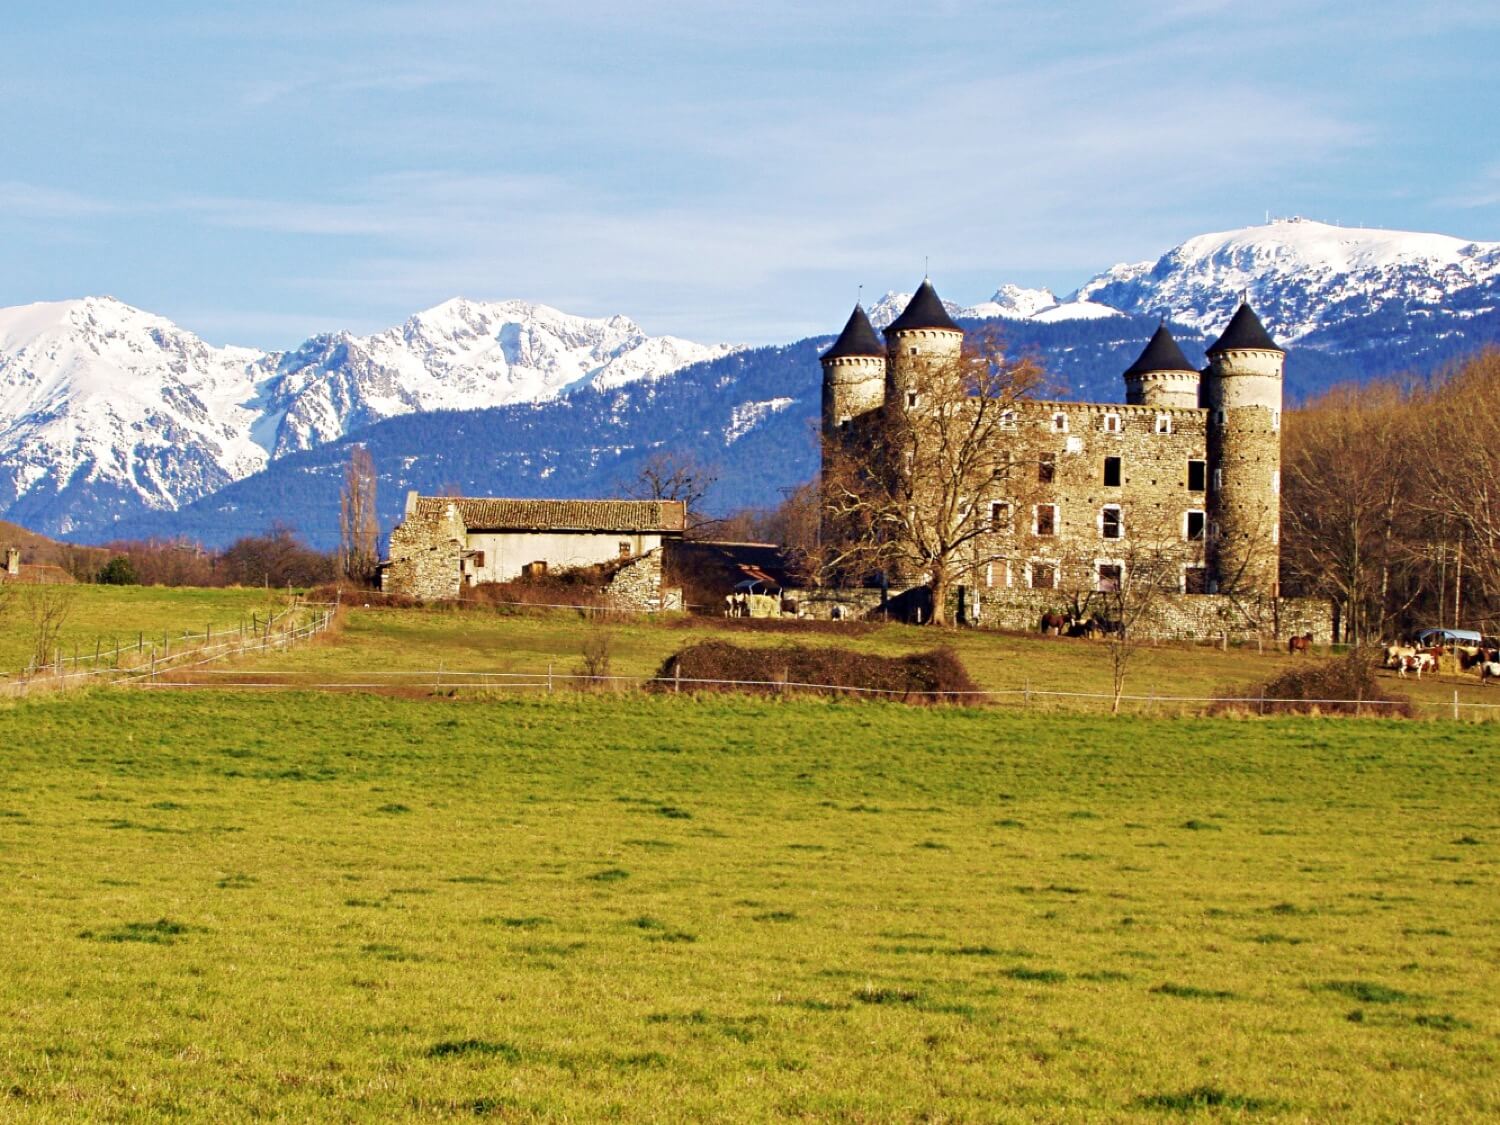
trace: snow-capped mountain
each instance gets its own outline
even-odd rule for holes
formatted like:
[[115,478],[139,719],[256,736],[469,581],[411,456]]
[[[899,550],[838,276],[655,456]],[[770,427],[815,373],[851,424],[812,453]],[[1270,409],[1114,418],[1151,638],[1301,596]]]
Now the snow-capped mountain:
[[1153,262],[1116,265],[1083,285],[1073,297],[1136,314],[1166,315],[1174,321],[1208,331],[1223,327],[1244,292],[1277,340],[1285,344],[1313,337],[1356,320],[1425,318],[1434,313],[1468,318],[1500,308],[1500,243],[1467,241],[1445,235],[1343,227],[1296,218],[1191,238]]
[[273,458],[335,439],[357,427],[417,411],[495,406],[551,399],[584,386],[609,388],[673,373],[684,365],[725,355],[732,348],[646,335],[626,317],[578,318],[535,303],[453,300],[411,317],[401,326],[365,338],[343,333],[316,337],[288,354],[210,345],[165,319],[106,296],[0,309],[0,516],[60,535],[85,525],[96,529],[136,510],[173,510],[264,468]]
[[[1032,320],[1049,323],[1078,319],[1096,319],[1123,315],[1119,310],[1100,303],[1074,297],[1061,303],[1050,289],[1023,287],[1006,283],[988,300],[968,307],[944,299],[944,308],[955,318],[979,320],[1001,318],[1013,320]],[[911,300],[912,294],[893,291],[887,293],[867,311],[875,327],[883,328],[894,320]]]
[[316,336],[281,358],[261,427],[264,443],[274,456],[321,445],[358,426],[407,413],[438,409],[465,409],[541,401],[590,385],[607,389],[645,378],[662,377],[690,363],[716,358],[734,349],[727,345],[702,345],[673,337],[649,337],[627,317],[585,318],[526,301],[484,302],[454,299],[415,315],[401,325],[365,338],[341,333]]

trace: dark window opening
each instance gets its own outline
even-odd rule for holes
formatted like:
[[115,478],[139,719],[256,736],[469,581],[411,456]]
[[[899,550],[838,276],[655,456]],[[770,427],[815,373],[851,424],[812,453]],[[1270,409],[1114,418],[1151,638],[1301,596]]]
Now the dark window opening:
[[1041,536],[1053,536],[1056,532],[1056,505],[1039,505],[1037,509],[1036,522],[1036,535]]
[[1041,453],[1038,459],[1038,483],[1049,484],[1055,480],[1055,453]]
[[1205,514],[1200,511],[1189,511],[1186,516],[1186,539],[1191,540],[1200,540],[1204,538],[1205,532]]
[[1101,534],[1104,539],[1119,539],[1122,535],[1122,524],[1120,508],[1111,506],[1103,508],[1101,518]]
[[1033,563],[1030,568],[1031,580],[1031,587],[1041,589],[1051,589],[1056,587],[1056,569],[1051,563]]
[[1010,530],[1011,518],[1011,511],[1010,504],[1005,502],[993,502],[990,506],[990,527],[993,532],[1006,532]]
[[620,541],[618,545],[618,554],[621,559],[629,559],[632,555],[632,544],[628,541]]
[[1098,568],[1098,592],[1115,592],[1120,589],[1122,574],[1122,567],[1117,564],[1100,564]]
[[1187,487],[1189,491],[1201,492],[1205,490],[1206,482],[1206,462],[1201,460],[1188,460],[1188,480]]
[[918,403],[918,396],[917,392],[907,392],[907,403],[908,407],[915,407]]
[[1184,582],[1185,594],[1205,594],[1209,593],[1206,567],[1198,566],[1185,567]]
[[1103,483],[1105,487],[1119,487],[1121,483],[1121,458],[1117,456],[1108,456],[1104,458]]
[[474,551],[472,555],[472,566],[476,569],[481,569],[485,567],[486,561],[485,552],[481,550],[479,551]]

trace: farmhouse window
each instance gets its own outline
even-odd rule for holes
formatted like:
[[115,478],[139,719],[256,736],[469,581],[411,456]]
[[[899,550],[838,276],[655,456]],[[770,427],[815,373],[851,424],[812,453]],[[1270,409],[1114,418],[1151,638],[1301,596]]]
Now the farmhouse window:
[[1042,537],[1056,535],[1057,513],[1057,506],[1050,503],[1036,506],[1036,535]]
[[1042,589],[1052,589],[1056,587],[1056,569],[1054,564],[1045,562],[1032,562],[1029,568],[1029,580],[1031,588]]
[[621,559],[629,559],[632,554],[632,544],[628,541],[619,541],[618,546],[618,554]]
[[1205,531],[1205,512],[1190,509],[1185,516],[1185,538],[1190,541],[1203,540]]
[[990,506],[990,531],[998,533],[1008,532],[1011,528],[1011,505],[1007,502],[992,502]]
[[1049,484],[1053,482],[1055,477],[1055,468],[1056,454],[1051,452],[1039,453],[1038,464],[1038,483]]
[[1172,434],[1172,417],[1168,414],[1158,413],[1155,417],[1155,425],[1154,432],[1157,434]]
[[1108,456],[1104,458],[1103,475],[1103,484],[1107,487],[1119,487],[1121,483],[1121,458],[1117,456]]
[[1186,566],[1184,570],[1184,594],[1205,594],[1209,592],[1207,570],[1204,566]]
[[1053,432],[1062,433],[1066,433],[1069,427],[1067,414],[1063,412],[1057,412],[1052,415],[1051,424]]
[[1187,480],[1187,487],[1189,491],[1201,492],[1205,490],[1206,478],[1206,462],[1202,460],[1189,460],[1187,464],[1188,475]]
[[486,558],[484,550],[473,551],[472,558],[472,565],[475,570],[482,569],[486,566]]
[[1010,586],[1010,566],[1008,558],[986,563],[986,587],[993,588],[997,586],[1006,587]]
[[1116,592],[1120,589],[1122,577],[1122,567],[1118,564],[1110,564],[1100,563],[1097,568],[1097,592]]
[[1100,523],[1100,529],[1101,537],[1107,539],[1119,539],[1123,537],[1123,525],[1121,511],[1119,505],[1107,505],[1101,510]]

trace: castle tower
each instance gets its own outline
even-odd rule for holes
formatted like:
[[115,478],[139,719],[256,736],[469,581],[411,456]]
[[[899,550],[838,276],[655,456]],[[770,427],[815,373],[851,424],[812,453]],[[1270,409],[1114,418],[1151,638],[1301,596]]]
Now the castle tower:
[[1139,357],[1123,374],[1126,386],[1126,403],[1133,405],[1197,409],[1200,404],[1200,373],[1186,358],[1164,322],[1157,329]]
[[962,329],[952,320],[928,279],[925,278],[901,315],[884,330],[889,352],[885,401],[903,408],[920,403],[924,372],[934,364],[956,360],[961,353],[964,336]]
[[823,373],[822,396],[822,427],[825,437],[832,437],[847,423],[883,405],[886,380],[886,349],[861,306],[857,303],[842,332],[832,346],[820,356]]
[[1208,364],[1203,377],[1203,404],[1208,410],[1207,456],[1211,479],[1208,498],[1210,570],[1221,592],[1275,597],[1279,586],[1279,541],[1282,381],[1285,352],[1272,339],[1248,303],[1242,302],[1219,339],[1207,349]]

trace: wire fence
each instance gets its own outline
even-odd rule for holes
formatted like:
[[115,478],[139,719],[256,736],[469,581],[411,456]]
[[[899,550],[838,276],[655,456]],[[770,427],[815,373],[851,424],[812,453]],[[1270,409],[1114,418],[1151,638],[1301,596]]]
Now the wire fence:
[[[426,669],[347,669],[339,673],[308,673],[278,669],[203,668],[190,679],[174,675],[140,680],[138,687],[172,690],[309,691],[357,691],[453,694],[539,693],[609,691],[652,691],[671,694],[736,691],[783,696],[803,694],[870,699],[912,699],[1042,710],[1113,709],[1116,697],[1110,692],[1064,691],[1029,686],[963,691],[911,690],[804,682],[779,678],[748,680],[680,676],[594,675],[549,667],[525,671]],[[1500,718],[1500,692],[1493,703],[1467,701],[1456,688],[1450,700],[1378,700],[1327,698],[1308,699],[1255,695],[1185,695],[1168,691],[1121,693],[1121,708],[1140,713],[1200,713],[1213,708],[1228,708],[1247,714],[1272,714],[1285,705],[1343,710],[1370,716],[1398,713],[1411,706],[1437,718],[1465,719]]]

